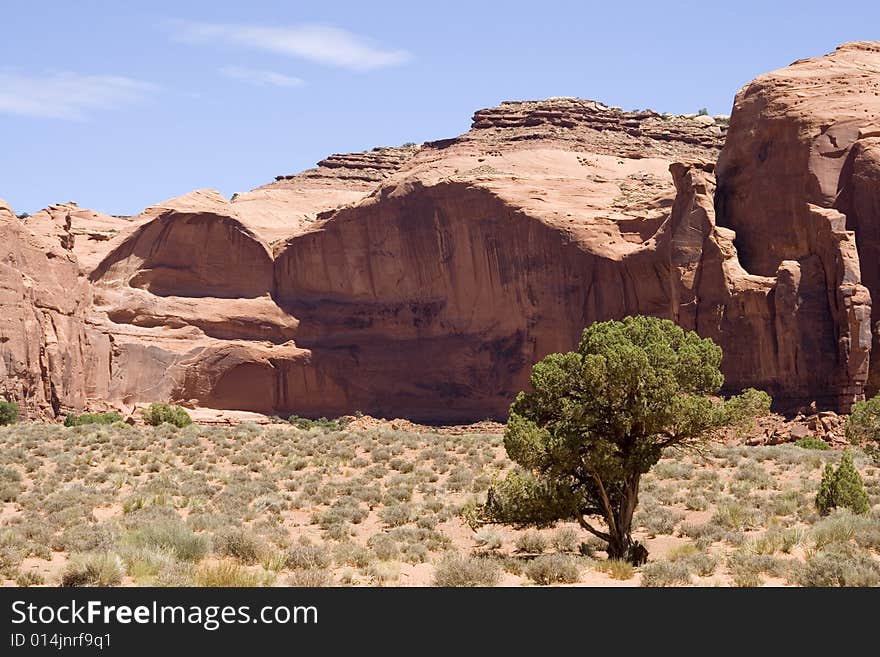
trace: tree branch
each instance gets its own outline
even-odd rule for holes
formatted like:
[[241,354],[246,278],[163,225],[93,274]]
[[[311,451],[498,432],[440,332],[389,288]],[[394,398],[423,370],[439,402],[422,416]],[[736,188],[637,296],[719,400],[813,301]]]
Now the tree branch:
[[601,539],[607,542],[611,543],[611,536],[604,532],[599,531],[589,524],[582,516],[578,516],[578,521],[581,527]]
[[617,534],[617,528],[611,503],[600,477],[596,474],[592,472],[592,477],[597,485],[600,495],[601,501],[605,510],[606,519],[609,525],[609,529],[613,534]]

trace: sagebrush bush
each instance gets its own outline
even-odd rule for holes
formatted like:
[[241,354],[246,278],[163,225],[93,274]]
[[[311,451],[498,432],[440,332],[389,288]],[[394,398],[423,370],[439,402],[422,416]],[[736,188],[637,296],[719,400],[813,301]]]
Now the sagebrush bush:
[[321,568],[299,568],[291,571],[287,579],[287,585],[293,587],[305,587],[314,588],[330,586],[332,579],[329,571]]
[[179,519],[163,519],[155,520],[146,525],[139,527],[127,536],[126,540],[135,546],[148,547],[168,550],[178,559],[185,561],[197,562],[204,558],[210,550],[210,541],[207,536],[195,533]]
[[836,469],[829,462],[825,467],[816,500],[816,506],[820,513],[825,514],[836,508],[847,508],[858,514],[867,513],[870,509],[869,498],[864,486],[863,480],[853,464],[852,454],[848,451],[843,454],[840,463]]
[[560,552],[576,552],[578,547],[579,539],[579,535],[577,531],[570,527],[560,527],[552,534],[552,544],[555,549]]
[[390,560],[398,557],[400,550],[394,538],[387,534],[379,533],[370,537],[367,542],[367,546],[371,548],[377,558],[381,560]]
[[158,426],[164,423],[167,423],[181,428],[192,424],[192,420],[188,412],[182,407],[161,402],[155,402],[142,412],[142,415],[145,423],[152,426]]
[[609,575],[612,579],[627,580],[633,577],[635,573],[635,568],[630,562],[620,559],[610,559],[596,562],[595,567],[596,569]]
[[839,509],[832,512],[814,525],[811,529],[809,534],[813,544],[818,550],[834,543],[846,543],[853,542],[862,547],[876,549],[880,548],[880,517],[856,514],[847,509]]
[[123,573],[123,564],[119,556],[113,553],[92,553],[88,554],[74,555],[63,571],[60,583],[62,587],[105,586],[111,586],[118,585],[121,581]]
[[270,585],[273,578],[272,574],[249,571],[242,566],[233,562],[226,561],[213,565],[203,565],[196,569],[194,576],[194,582],[196,586],[205,587],[258,587]]
[[22,478],[20,473],[16,470],[10,467],[4,466],[0,466],[0,502],[14,502],[21,491],[21,482]]
[[496,550],[502,547],[503,543],[503,536],[496,530],[487,527],[483,527],[474,534],[474,540],[477,545],[488,549],[489,550]]
[[671,561],[653,561],[645,565],[642,569],[641,587],[660,587],[683,586],[691,583],[691,576],[688,561],[683,559],[679,559]]
[[416,513],[414,507],[408,503],[401,503],[383,507],[379,512],[379,516],[389,527],[397,527],[413,521],[416,517]]
[[252,565],[260,560],[265,547],[262,541],[243,528],[234,528],[216,534],[214,538],[214,549],[217,554],[234,558],[246,564]]
[[18,421],[19,415],[19,408],[16,403],[2,400],[0,400],[0,426],[13,424]]
[[580,577],[576,560],[571,556],[559,554],[549,554],[539,556],[529,562],[526,566],[524,572],[527,577],[537,584],[542,585],[549,585],[557,583],[576,583]]
[[288,549],[286,555],[286,566],[291,569],[323,569],[327,568],[332,564],[333,560],[332,554],[326,547],[317,545],[297,545]]
[[544,552],[547,547],[547,541],[543,534],[535,530],[529,530],[519,535],[516,539],[515,543],[517,550],[524,553],[533,554],[539,554]]
[[15,582],[17,586],[22,587],[38,586],[45,584],[45,579],[39,572],[32,570],[19,573],[15,578]]
[[456,553],[451,553],[444,556],[435,569],[434,585],[441,587],[484,587],[495,586],[500,579],[500,569],[498,563],[493,560],[469,556]]
[[854,587],[877,586],[880,582],[880,563],[867,551],[848,544],[834,543],[819,551],[807,559],[806,564],[798,571],[797,582],[803,586],[830,587]]

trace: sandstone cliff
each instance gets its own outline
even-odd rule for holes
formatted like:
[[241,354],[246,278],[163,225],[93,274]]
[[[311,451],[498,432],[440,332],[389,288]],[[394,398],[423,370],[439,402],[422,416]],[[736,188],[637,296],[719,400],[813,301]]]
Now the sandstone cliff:
[[[753,386],[769,390],[783,410],[811,403],[845,411],[879,375],[870,297],[879,293],[880,133],[877,122],[880,45],[850,43],[827,57],[801,62],[756,80],[737,96],[728,132],[725,119],[623,111],[591,101],[567,98],[507,103],[475,113],[471,131],[453,139],[326,158],[316,168],[227,199],[206,189],[158,204],[129,219],[93,215],[70,204],[52,207],[21,224],[7,208],[0,225],[13,249],[0,272],[5,317],[0,321],[1,391],[23,402],[30,416],[103,403],[126,407],[163,398],[202,407],[317,416],[354,412],[450,422],[504,416],[514,394],[526,384],[530,364],[550,352],[571,349],[587,323],[637,313],[665,316],[722,344],[727,390]],[[45,300],[61,289],[66,294],[53,304]]]

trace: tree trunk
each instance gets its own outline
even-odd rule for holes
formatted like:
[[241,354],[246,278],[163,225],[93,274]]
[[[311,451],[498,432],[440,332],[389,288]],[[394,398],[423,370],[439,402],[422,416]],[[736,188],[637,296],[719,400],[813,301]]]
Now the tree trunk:
[[641,543],[634,541],[631,535],[633,514],[638,501],[638,491],[640,480],[640,475],[636,474],[629,478],[625,486],[620,506],[616,511],[613,526],[613,530],[609,532],[611,539],[608,546],[608,555],[610,559],[617,559],[626,561],[637,567],[647,562],[648,551]]
[[612,539],[608,546],[608,555],[609,559],[616,559],[628,562],[635,566],[643,565],[647,561],[648,553],[647,549],[640,543],[632,539],[631,535],[628,534],[624,535],[612,535]]

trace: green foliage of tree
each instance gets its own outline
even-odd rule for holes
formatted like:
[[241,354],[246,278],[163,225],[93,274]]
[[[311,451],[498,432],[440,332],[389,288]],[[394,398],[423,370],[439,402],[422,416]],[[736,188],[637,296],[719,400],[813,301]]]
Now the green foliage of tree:
[[835,469],[832,464],[826,464],[816,499],[816,508],[824,515],[836,508],[847,508],[858,514],[866,514],[870,509],[869,498],[864,486],[863,480],[854,465],[852,456],[849,452],[845,452],[838,467]]
[[157,402],[151,404],[142,414],[145,422],[150,425],[157,426],[163,423],[169,423],[178,427],[184,427],[192,423],[192,419],[184,408],[166,403]]
[[86,413],[78,415],[72,413],[67,415],[64,422],[64,426],[68,427],[85,425],[90,424],[99,424],[108,425],[124,421],[122,415],[114,411],[101,413]]
[[[512,405],[504,437],[506,452],[520,467],[490,488],[487,499],[478,514],[482,521],[527,526],[548,526],[562,520],[573,520],[608,544],[608,557],[641,564],[647,556],[645,548],[631,539],[632,519],[638,500],[640,478],[656,464],[666,448],[696,445],[707,438],[710,431],[730,421],[730,405],[748,405],[740,399],[725,403],[711,399],[724,382],[719,368],[723,352],[712,341],[683,330],[670,321],[641,316],[593,324],[585,330],[576,352],[551,354],[532,367],[531,391],[519,393]],[[607,528],[596,527],[588,518],[600,517]]]
[[871,399],[858,402],[854,404],[846,424],[845,433],[848,440],[854,444],[863,446],[867,452],[873,456],[876,461],[880,461],[880,393]]
[[0,400],[0,426],[13,424],[18,421],[19,415],[19,408],[16,403],[2,400]]

